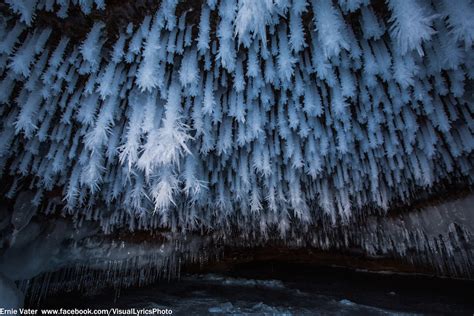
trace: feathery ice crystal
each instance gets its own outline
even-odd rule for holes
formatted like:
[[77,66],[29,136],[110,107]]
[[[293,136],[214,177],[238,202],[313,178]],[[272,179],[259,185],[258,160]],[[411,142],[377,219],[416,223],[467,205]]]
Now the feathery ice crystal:
[[127,227],[132,230],[165,227],[177,230],[225,229],[231,225],[264,235],[274,226],[284,237],[294,225],[306,226],[322,218],[333,222],[348,220],[353,212],[367,213],[369,209],[385,210],[395,203],[411,200],[418,189],[428,189],[446,181],[472,183],[474,137],[472,85],[474,77],[474,3],[469,0],[389,0],[372,4],[367,0],[206,0],[199,4],[197,18],[192,21],[190,11],[180,9],[181,0],[162,0],[158,10],[137,25],[129,24],[112,37],[98,14],[81,43],[35,22],[43,10],[67,19],[70,8],[77,5],[84,14],[108,9],[104,1],[54,0],[48,1],[6,0],[14,18],[2,17],[0,25],[0,165],[3,177],[15,176],[15,184],[6,195],[14,197],[20,185],[36,189],[35,203],[40,205],[44,193],[61,187],[65,212],[98,220],[107,231],[115,227]]

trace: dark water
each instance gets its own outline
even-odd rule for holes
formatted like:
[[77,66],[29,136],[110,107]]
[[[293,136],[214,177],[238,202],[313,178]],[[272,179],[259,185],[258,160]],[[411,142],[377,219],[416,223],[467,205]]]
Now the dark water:
[[165,281],[143,288],[122,289],[119,295],[113,290],[104,290],[93,295],[82,295],[78,293],[67,293],[44,300],[40,307],[48,308],[151,308],[155,307],[173,309],[173,315],[365,315],[394,315],[421,314],[442,315],[447,314],[474,315],[474,282],[468,281],[442,279],[424,276],[402,275],[359,272],[341,268],[326,268],[294,264],[267,262],[240,265],[237,269],[219,274],[194,274],[182,276],[181,280]]

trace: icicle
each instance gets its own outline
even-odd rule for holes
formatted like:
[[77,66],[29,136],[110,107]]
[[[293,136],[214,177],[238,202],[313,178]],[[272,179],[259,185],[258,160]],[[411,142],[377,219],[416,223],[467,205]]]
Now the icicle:
[[130,97],[130,102],[133,107],[131,108],[132,113],[130,117],[125,138],[126,140],[125,144],[119,148],[120,154],[120,161],[122,164],[126,161],[130,171],[131,169],[138,159],[138,157],[140,142],[141,128],[143,120],[144,112],[143,106],[142,104],[143,96],[141,95],[132,94]]
[[294,69],[294,65],[296,60],[291,54],[288,46],[286,26],[282,26],[278,32],[279,46],[279,54],[277,59],[279,76],[282,81],[290,82],[293,75]]
[[210,8],[205,4],[204,3],[201,10],[201,14],[199,28],[199,33],[198,37],[197,48],[200,54],[200,55],[204,55],[209,48],[210,36]]
[[93,67],[100,63],[100,52],[102,47],[101,30],[106,26],[101,22],[96,22],[93,26],[91,30],[82,44],[80,50],[84,60],[90,63]]
[[18,40],[18,39],[20,35],[23,31],[25,27],[22,23],[16,23],[14,27],[10,30],[6,36],[0,43],[0,53],[7,54],[5,55],[9,55],[12,53],[14,46]]
[[364,38],[369,39],[373,38],[375,40],[379,39],[385,33],[385,29],[373,11],[371,7],[363,7],[361,11],[362,12],[361,23]]
[[181,66],[179,72],[179,77],[180,81],[183,86],[192,85],[196,84],[199,78],[199,71],[197,61],[197,54],[196,50],[188,50],[185,54],[182,60]]
[[[271,22],[274,8],[274,4],[270,1],[239,0],[238,5],[237,14],[234,22],[235,32],[238,39],[238,45],[243,44],[245,48],[250,46],[251,42],[255,37],[259,37],[259,38],[265,46],[266,40],[266,26]],[[229,12],[229,16],[233,16],[233,13]],[[231,10],[229,6],[226,10]]]
[[396,48],[401,55],[405,55],[409,51],[416,50],[420,56],[425,55],[421,46],[422,42],[429,40],[435,32],[432,27],[432,21],[435,16],[428,16],[423,7],[418,4],[417,0],[391,0],[387,2],[389,7],[392,12],[392,16],[389,21],[393,23],[390,28],[390,34],[393,40],[397,42]]
[[346,35],[345,24],[336,8],[331,3],[331,1],[317,0],[312,0],[313,12],[315,17],[314,21],[316,30],[319,36],[325,56],[329,58],[339,55],[341,49],[349,50],[349,45],[345,35]]
[[138,166],[149,175],[153,169],[159,165],[178,163],[179,158],[183,155],[183,151],[190,153],[186,143],[191,138],[186,131],[188,127],[181,121],[181,89],[174,79],[169,87],[167,104],[165,106],[165,115],[162,127],[152,133],[153,137],[148,137],[148,143],[145,145],[143,153],[138,161]]
[[143,61],[141,62],[137,72],[137,81],[138,85],[142,91],[151,91],[156,87],[162,87],[163,83],[163,79],[160,76],[160,67],[164,67],[160,63],[159,51],[162,47],[160,41],[160,17],[156,16],[152,26],[152,28],[146,40],[145,47],[143,54]]
[[31,137],[33,132],[33,131],[37,129],[37,114],[40,105],[42,101],[42,98],[39,90],[36,90],[29,95],[25,103],[26,104],[21,105],[21,110],[15,123],[15,127],[16,133],[23,131],[26,137]]
[[15,74],[20,75],[20,74],[27,78],[30,74],[30,66],[36,53],[36,43],[39,38],[35,35],[29,37],[23,45],[16,51],[15,55],[11,58],[10,63],[8,66]]
[[230,72],[233,72],[235,65],[235,49],[233,40],[232,21],[234,20],[235,12],[235,0],[230,0],[228,1],[221,1],[219,8],[219,14],[221,18],[219,24],[217,28],[217,36],[219,39],[219,51],[216,58],[220,60],[222,67],[226,69]]
[[474,10],[473,3],[467,0],[459,0],[454,4],[446,0],[442,1],[444,13],[446,13],[448,17],[448,23],[450,31],[456,41],[464,41],[465,48],[468,49],[473,46],[472,45],[474,41]]
[[5,2],[8,4],[13,12],[20,15],[20,20],[30,26],[34,18],[37,4],[38,0],[6,0]]
[[289,25],[290,31],[290,38],[289,43],[291,48],[293,52],[297,53],[307,46],[305,42],[305,37],[301,15],[302,13],[306,12],[306,0],[294,0],[290,12],[290,21]]

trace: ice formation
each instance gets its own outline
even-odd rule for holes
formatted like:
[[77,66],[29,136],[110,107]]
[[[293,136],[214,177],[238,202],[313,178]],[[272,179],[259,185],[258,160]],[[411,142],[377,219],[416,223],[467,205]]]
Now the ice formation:
[[[324,215],[334,221],[349,218],[354,210],[389,208],[395,201],[409,201],[417,189],[428,189],[444,181],[472,182],[473,121],[471,91],[464,91],[474,76],[472,49],[474,11],[471,1],[461,0],[453,6],[446,1],[389,1],[385,4],[370,5],[368,1],[235,1],[203,1],[197,25],[187,19],[190,9],[177,11],[178,1],[164,0],[153,15],[146,16],[141,24],[120,30],[111,44],[103,21],[96,20],[79,44],[51,29],[35,25],[35,12],[56,10],[62,18],[69,1],[23,1],[7,1],[14,16],[3,17],[1,46],[1,164],[4,176],[16,177],[8,197],[14,197],[16,187],[29,187],[37,191],[36,204],[41,205],[44,193],[62,187],[66,213],[98,219],[106,231],[114,228],[191,230],[224,228],[234,224],[264,234],[275,225],[284,236],[293,221],[308,225]],[[85,14],[91,13],[93,1],[76,1]],[[96,11],[105,9],[103,1],[95,1]],[[388,19],[380,16],[380,10],[391,12]]]
[[[31,208],[12,216],[12,245],[19,242],[18,235],[36,213],[51,218],[60,214],[73,220],[75,228],[87,221],[99,222],[101,232],[155,230],[169,231],[174,234],[211,233],[226,237],[265,239],[275,235],[292,243],[308,233],[341,234],[340,228],[332,230],[335,223],[350,223],[352,219],[385,213],[389,208],[410,203],[422,192],[437,192],[448,184],[472,188],[474,135],[472,84],[474,77],[474,4],[469,0],[377,0],[221,0],[193,1],[161,0],[148,15],[113,28],[102,13],[110,9],[104,0],[7,0],[2,7],[0,23],[0,165],[4,199],[13,200],[26,189],[33,192]],[[55,16],[64,26],[72,9],[87,17],[88,29],[82,37],[48,25],[41,16]],[[314,244],[324,245],[324,236]]]

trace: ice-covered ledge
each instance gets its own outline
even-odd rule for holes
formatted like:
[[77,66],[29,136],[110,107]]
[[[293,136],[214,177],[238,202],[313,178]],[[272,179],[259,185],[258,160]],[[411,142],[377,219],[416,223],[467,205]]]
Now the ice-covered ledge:
[[[239,241],[230,241],[236,251],[227,251],[228,256],[237,258],[236,262],[248,260],[292,260],[325,265],[340,265],[350,268],[377,271],[389,270],[390,272],[427,274],[445,277],[474,279],[474,245],[473,241],[474,223],[474,193],[464,193],[460,196],[429,203],[425,200],[422,207],[406,207],[402,211],[390,212],[385,216],[370,216],[366,219],[335,227],[321,227],[305,234],[279,244],[271,243],[269,248],[263,243],[259,243],[257,248],[250,252],[239,247]],[[232,265],[232,259],[226,263]],[[239,258],[242,254],[246,258]]]

